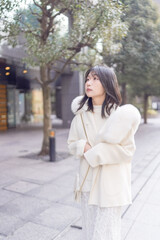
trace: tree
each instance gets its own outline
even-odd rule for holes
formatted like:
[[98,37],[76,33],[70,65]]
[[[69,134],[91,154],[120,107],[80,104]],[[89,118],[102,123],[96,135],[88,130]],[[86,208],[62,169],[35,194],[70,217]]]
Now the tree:
[[[44,122],[43,127],[44,137],[41,152],[41,154],[48,154],[49,146],[48,138],[51,127],[51,122],[50,118],[51,112],[50,89],[50,83],[55,81],[63,72],[66,66],[70,64],[81,51],[85,47],[91,48],[95,47],[99,39],[103,39],[103,35],[107,28],[111,28],[114,24],[115,31],[119,32],[119,35],[123,35],[123,30],[125,30],[125,25],[121,21],[122,8],[121,4],[111,0],[107,1],[103,0],[99,0],[96,4],[91,1],[69,0],[33,0],[33,3],[28,6],[29,18],[24,17],[24,12],[20,10],[16,12],[12,21],[5,20],[1,29],[6,35],[7,40],[15,46],[17,43],[17,36],[23,33],[26,40],[25,47],[27,54],[27,58],[24,60],[30,65],[35,66],[39,66],[41,78],[36,80],[41,84],[43,95]],[[69,17],[69,29],[62,34],[62,30],[60,16],[64,16],[64,15]],[[50,69],[54,69],[55,73],[53,78],[51,80],[50,73]],[[31,23],[31,19],[34,19],[34,24]],[[106,42],[109,39],[105,39]]]
[[[142,16],[142,22],[139,28],[139,34],[138,43],[136,57],[132,58],[130,63],[132,64],[132,70],[130,73],[130,85],[133,89],[135,95],[143,97],[143,113],[144,123],[148,123],[147,122],[148,97],[151,96],[160,95],[160,79],[159,70],[160,66],[159,62],[160,56],[160,45],[159,16],[155,8],[151,5],[149,1],[142,1],[143,5],[146,3],[146,10]],[[146,21],[146,13],[150,13],[149,17],[148,17]]]
[[160,43],[159,39],[160,37],[158,24],[159,16],[155,8],[150,1],[146,0],[125,0],[122,2],[126,5],[122,21],[123,20],[128,22],[128,32],[126,36],[120,42],[122,46],[121,51],[117,54],[110,54],[108,51],[104,57],[104,58],[107,63],[115,67],[117,71],[118,75],[122,88],[123,103],[126,103],[126,88],[128,84],[133,88],[135,95],[143,96],[144,100],[144,122],[147,123],[147,104],[148,96],[156,94],[159,94],[160,84],[160,79],[157,73],[159,68],[160,48]]
[[149,96],[160,96],[160,61],[159,63],[160,55],[160,28],[159,24],[154,26],[152,25],[145,29],[147,30],[143,33],[146,37],[146,41],[143,42],[143,45],[141,51],[140,49],[141,58],[139,58],[139,65],[137,70],[135,67],[135,71],[139,73],[138,77],[137,75],[137,80],[135,81],[133,77],[131,78],[132,82],[130,84],[132,87],[135,94],[143,98],[143,113],[144,123],[147,123],[147,118],[148,100]]

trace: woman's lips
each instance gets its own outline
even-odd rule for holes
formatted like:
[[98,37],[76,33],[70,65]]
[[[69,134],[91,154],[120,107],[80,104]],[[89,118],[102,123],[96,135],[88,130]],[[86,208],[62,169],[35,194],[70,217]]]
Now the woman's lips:
[[93,91],[91,89],[87,88],[87,91]]

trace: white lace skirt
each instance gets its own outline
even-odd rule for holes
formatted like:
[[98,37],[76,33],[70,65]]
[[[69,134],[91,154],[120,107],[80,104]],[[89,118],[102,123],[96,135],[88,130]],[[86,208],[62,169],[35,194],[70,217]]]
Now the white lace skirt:
[[103,208],[96,206],[92,205],[88,205],[89,192],[84,193],[83,191],[81,200],[82,216],[82,224],[83,240],[120,240],[121,238],[121,207],[113,207]]

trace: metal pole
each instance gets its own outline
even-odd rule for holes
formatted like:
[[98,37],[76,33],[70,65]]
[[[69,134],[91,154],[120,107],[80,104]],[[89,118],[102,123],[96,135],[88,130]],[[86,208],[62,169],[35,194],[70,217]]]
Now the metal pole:
[[50,158],[51,163],[52,162],[56,161],[56,157],[55,144],[55,133],[52,129],[50,132],[49,143],[50,149],[49,147]]

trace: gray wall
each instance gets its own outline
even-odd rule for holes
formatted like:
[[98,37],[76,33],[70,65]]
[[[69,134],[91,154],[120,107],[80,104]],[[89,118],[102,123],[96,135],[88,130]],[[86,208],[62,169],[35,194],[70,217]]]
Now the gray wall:
[[73,114],[71,111],[71,103],[74,98],[79,95],[79,72],[73,72],[73,74],[69,75],[63,75],[62,80],[62,94],[61,99],[62,107],[62,111],[63,127],[69,127],[72,119],[74,115]]

